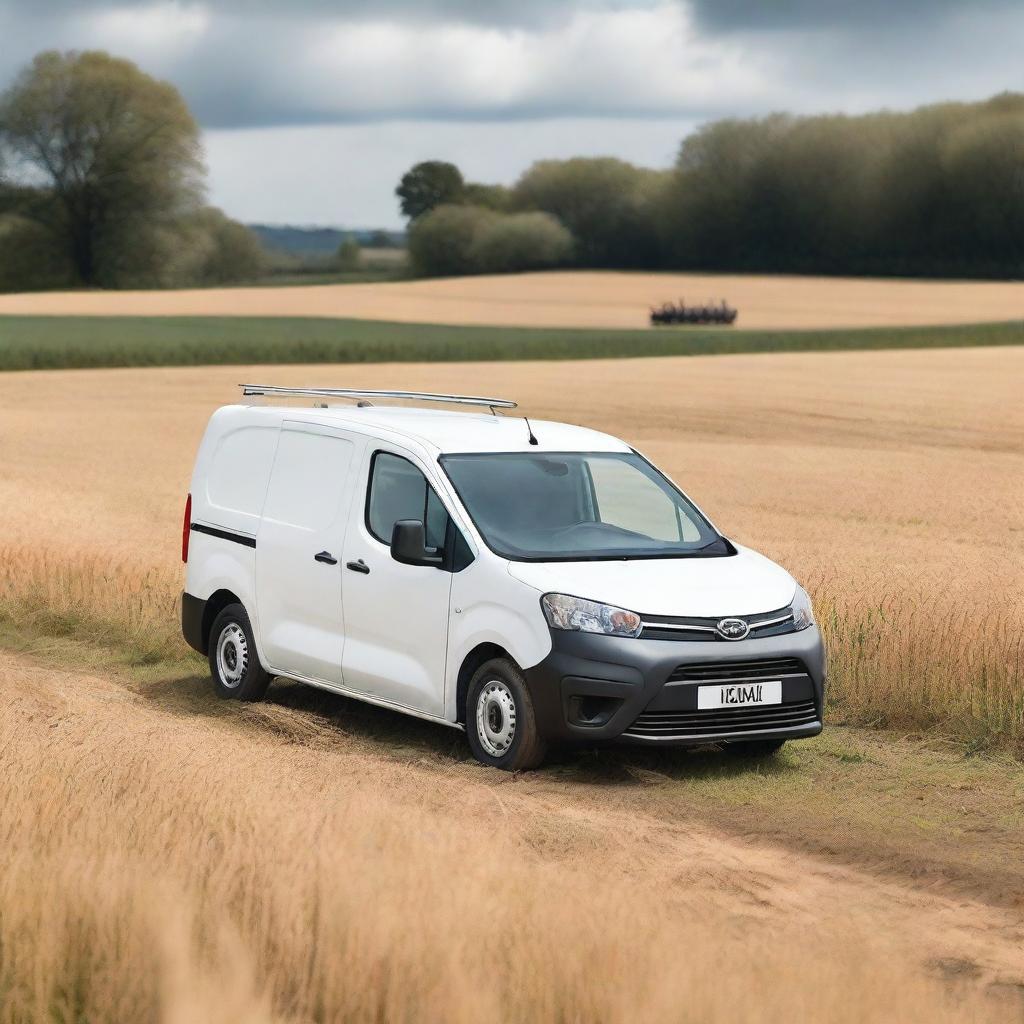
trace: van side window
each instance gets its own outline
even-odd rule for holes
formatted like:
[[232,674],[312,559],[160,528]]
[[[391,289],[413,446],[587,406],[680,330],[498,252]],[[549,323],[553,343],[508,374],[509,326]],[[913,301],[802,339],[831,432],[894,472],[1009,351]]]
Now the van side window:
[[263,512],[264,519],[306,531],[324,529],[336,520],[345,491],[353,450],[352,442],[342,438],[284,428],[281,433]]
[[395,522],[405,519],[424,521],[427,547],[444,548],[449,517],[442,503],[420,470],[405,458],[382,451],[374,454],[371,468],[367,506],[367,527],[375,538],[385,544],[390,544]]
[[253,526],[257,525],[262,510],[278,438],[277,427],[253,427],[249,426],[229,431],[221,437],[214,452],[206,476],[206,496],[211,509],[240,515],[253,520]]

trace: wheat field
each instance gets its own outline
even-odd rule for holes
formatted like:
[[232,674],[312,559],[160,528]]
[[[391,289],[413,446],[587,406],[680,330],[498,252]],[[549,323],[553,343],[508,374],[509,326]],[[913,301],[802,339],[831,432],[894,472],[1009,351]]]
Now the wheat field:
[[975,323],[1024,320],[1024,285],[1019,282],[981,282],[759,275],[580,271],[554,272],[362,284],[222,288],[166,291],[92,291],[0,295],[0,315],[336,317],[409,323],[582,328],[636,328],[648,326],[648,308],[681,298],[692,304],[725,299],[740,310],[738,327],[756,329],[829,329]]
[[[673,475],[728,535],[776,557],[810,587],[830,645],[830,716],[1019,753],[1023,750],[1020,581],[1024,578],[1024,410],[1017,400],[1024,350],[966,351],[805,354],[575,363],[115,370],[0,374],[0,628],[33,638],[31,659],[0,652],[0,1024],[46,1021],[135,1022],[477,1021],[967,1021],[1019,1019],[1024,976],[1017,911],[719,832],[677,810],[680,793],[716,786],[724,807],[753,799],[844,800],[783,772],[665,785],[666,761],[512,778],[472,765],[457,734],[386,714],[325,711],[314,691],[279,685],[274,703],[249,707],[218,703],[178,634],[180,520],[194,452],[211,409],[234,399],[238,380],[507,393],[535,420],[561,418],[621,434]],[[929,828],[947,830],[969,877],[985,868],[985,850],[1024,848],[1013,810],[1024,796],[1024,776],[993,763],[962,780],[954,758],[926,785],[963,789]],[[908,748],[848,753],[841,745],[825,759],[853,766],[891,760],[874,798],[884,818],[894,785],[910,789],[909,829],[918,785],[900,781]],[[828,815],[796,831],[821,831],[824,848],[858,841]],[[1010,800],[963,820],[971,796],[1005,792]],[[923,838],[894,834],[919,874]],[[1012,879],[991,885],[1012,897]]]

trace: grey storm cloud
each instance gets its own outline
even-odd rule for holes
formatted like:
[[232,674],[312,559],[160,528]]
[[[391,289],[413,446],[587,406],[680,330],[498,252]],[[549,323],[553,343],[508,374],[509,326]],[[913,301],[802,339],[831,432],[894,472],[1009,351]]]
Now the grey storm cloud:
[[[684,31],[685,7],[679,0],[354,0],[61,0],[0,0],[0,82],[7,80],[39,50],[103,48],[135,60],[148,71],[175,82],[204,126],[220,128],[398,119],[441,120],[533,119],[557,116],[652,116],[699,111],[705,100],[696,69],[710,57],[699,44],[690,53],[668,52],[664,68],[650,72],[648,44],[664,45]],[[646,28],[642,47],[636,45],[637,24],[622,19],[639,18]]]
[[356,124],[389,121],[537,121],[553,118],[682,118],[690,122],[735,114],[903,106],[946,98],[972,98],[1024,86],[1016,41],[1024,35],[1024,9],[1018,0],[858,0],[433,0],[0,0],[0,88],[41,49],[103,48],[137,61],[145,70],[176,83],[204,127],[225,129],[310,124]]
[[693,7],[699,25],[709,31],[749,32],[770,30],[789,31],[850,28],[883,34],[915,27],[926,36],[935,25],[952,15],[967,11],[981,17],[990,12],[1019,6],[1019,0],[969,0],[968,5],[962,0],[769,0],[694,0]]
[[[609,10],[650,6],[650,0],[433,0],[295,0],[210,0],[201,5],[218,15],[261,17],[268,16],[284,16],[294,19],[387,20],[398,19],[418,23],[450,22],[503,27],[541,27],[563,21],[579,10]],[[101,12],[112,8],[143,9],[152,6],[153,0],[7,0],[0,0],[0,7],[30,18],[81,15],[90,11]]]
[[[563,21],[581,10],[608,11],[656,6],[656,0],[210,0],[202,5],[215,14],[235,16],[284,16],[295,19],[387,20],[396,19],[419,23],[451,22],[504,27],[541,27]],[[699,25],[710,31],[752,31],[860,27],[883,32],[893,27],[916,24],[924,30],[952,13],[968,11],[978,15],[1019,6],[1018,0],[942,0],[720,0],[666,0],[692,7]],[[142,9],[154,5],[150,0],[0,0],[0,8],[29,19],[117,9]]]

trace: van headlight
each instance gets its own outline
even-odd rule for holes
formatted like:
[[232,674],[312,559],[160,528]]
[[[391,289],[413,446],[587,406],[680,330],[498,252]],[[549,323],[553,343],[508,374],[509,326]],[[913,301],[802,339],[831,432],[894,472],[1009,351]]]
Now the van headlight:
[[630,637],[637,637],[642,629],[642,620],[638,614],[621,608],[562,594],[546,594],[540,601],[549,626],[554,629]]
[[808,628],[814,624],[813,610],[810,597],[804,588],[798,585],[794,599],[791,606],[795,632]]

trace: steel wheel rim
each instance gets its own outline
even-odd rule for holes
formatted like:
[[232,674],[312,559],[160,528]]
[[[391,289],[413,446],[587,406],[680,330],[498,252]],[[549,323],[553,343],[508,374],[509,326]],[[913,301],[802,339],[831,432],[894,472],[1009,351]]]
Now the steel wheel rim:
[[482,747],[492,757],[499,758],[506,754],[510,748],[515,737],[517,712],[514,698],[509,688],[503,681],[495,679],[487,682],[482,689],[476,704],[476,724],[477,736]]
[[229,623],[221,632],[217,642],[216,661],[221,682],[227,689],[233,689],[239,686],[245,674],[248,664],[248,647],[245,633],[237,623]]

